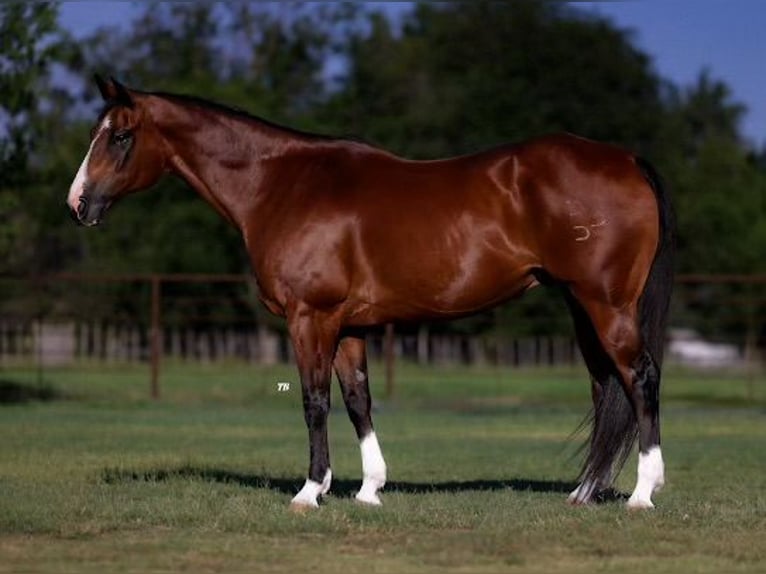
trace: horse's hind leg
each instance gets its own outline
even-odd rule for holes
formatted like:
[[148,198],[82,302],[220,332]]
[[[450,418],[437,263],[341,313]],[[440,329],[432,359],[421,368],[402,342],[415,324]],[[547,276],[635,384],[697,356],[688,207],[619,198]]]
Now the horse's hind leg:
[[637,431],[639,442],[638,482],[627,504],[632,508],[652,508],[651,495],[664,484],[664,467],[660,447],[659,412],[659,368],[642,341],[637,310],[637,300],[616,306],[591,297],[584,296],[573,289],[573,294],[587,314],[604,352],[611,360],[628,401],[614,391],[613,385],[603,386],[597,403],[593,440],[584,475],[584,483],[595,486],[600,479],[611,474],[614,467],[619,467],[629,453]]
[[386,466],[373,427],[371,416],[371,397],[369,388],[365,341],[363,336],[345,336],[340,341],[334,362],[334,367],[336,371],[349,417],[356,431],[360,444],[363,472],[362,487],[356,495],[358,501],[373,505],[382,504],[376,492],[386,484]]
[[[592,418],[593,430],[590,437],[590,447],[591,454],[587,463],[581,474],[582,481],[569,496],[568,501],[573,504],[584,504],[589,502],[595,494],[611,485],[612,477],[611,461],[616,457],[616,452],[606,453],[600,448],[604,440],[603,433],[611,433],[614,429],[605,429],[599,407],[606,391],[614,393],[614,386],[618,387],[617,392],[624,394],[618,381],[618,374],[610,357],[606,354],[588,315],[578,301],[567,289],[565,295],[573,320],[579,347],[591,377],[591,391],[593,406]],[[611,462],[607,464],[592,460],[596,452],[599,452],[599,456]],[[588,467],[592,467],[589,474]],[[597,466],[601,471],[596,471]],[[628,401],[626,396],[623,400]]]
[[651,495],[664,486],[664,465],[660,445],[659,406],[659,391],[660,371],[658,365],[647,350],[643,350],[634,365],[634,371],[635,375],[632,398],[638,415],[639,437],[639,453],[638,478],[636,486],[628,502],[628,506],[632,508],[652,508]]

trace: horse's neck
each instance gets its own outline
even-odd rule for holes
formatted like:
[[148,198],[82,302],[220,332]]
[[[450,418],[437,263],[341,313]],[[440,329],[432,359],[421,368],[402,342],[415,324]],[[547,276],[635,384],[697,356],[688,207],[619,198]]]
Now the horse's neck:
[[159,127],[171,150],[171,170],[181,177],[223,216],[242,231],[246,232],[246,225],[266,191],[262,184],[268,172],[278,162],[270,161],[292,145],[300,145],[299,141],[288,132],[253,120],[234,118],[207,110],[187,109],[173,102],[171,110],[167,110],[160,116]]

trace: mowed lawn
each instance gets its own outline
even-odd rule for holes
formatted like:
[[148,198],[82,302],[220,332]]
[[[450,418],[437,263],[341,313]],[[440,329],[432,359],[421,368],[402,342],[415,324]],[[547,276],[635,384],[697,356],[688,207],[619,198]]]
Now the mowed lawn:
[[[668,483],[655,498],[657,510],[628,513],[620,499],[578,509],[564,503],[580,465],[577,450],[585,435],[571,436],[587,411],[589,390],[584,370],[549,371],[399,367],[395,399],[376,398],[375,424],[390,471],[381,509],[358,506],[352,499],[362,474],[357,444],[335,387],[330,429],[334,485],[320,510],[298,515],[288,511],[289,500],[302,484],[308,463],[307,440],[300,404],[300,391],[290,367],[200,366],[165,365],[162,400],[149,402],[145,367],[92,367],[44,372],[44,382],[65,399],[0,406],[0,572],[522,572],[766,572],[766,387],[764,379],[669,372],[663,387],[663,443]],[[39,390],[36,372],[4,369],[0,377]],[[628,494],[635,481],[635,457],[617,480],[617,489]],[[382,395],[380,368],[373,369],[374,394]],[[276,382],[291,382],[290,391],[278,392]]]

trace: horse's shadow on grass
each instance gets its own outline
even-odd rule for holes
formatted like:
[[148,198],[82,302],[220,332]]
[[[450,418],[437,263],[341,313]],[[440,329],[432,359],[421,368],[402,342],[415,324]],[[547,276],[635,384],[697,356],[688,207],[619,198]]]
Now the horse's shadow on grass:
[[47,383],[32,384],[24,383],[6,379],[0,379],[0,405],[12,405],[28,403],[36,401],[45,402],[70,398],[65,394]]
[[[295,495],[303,485],[305,479],[300,477],[277,477],[255,474],[247,474],[221,469],[189,466],[165,469],[135,470],[116,468],[103,470],[101,476],[102,481],[108,484],[131,482],[163,482],[175,479],[188,479],[243,486],[258,489],[268,489],[291,496]],[[418,494],[435,493],[456,493],[472,491],[495,491],[508,490],[557,494],[568,494],[577,487],[577,483],[564,481],[549,481],[518,478],[510,479],[482,479],[459,481],[429,482],[387,481],[384,491],[388,493]],[[355,480],[333,477],[331,493],[340,497],[351,497],[357,492],[361,484],[361,478]],[[627,500],[628,495],[611,488],[598,494],[594,502],[603,503]]]

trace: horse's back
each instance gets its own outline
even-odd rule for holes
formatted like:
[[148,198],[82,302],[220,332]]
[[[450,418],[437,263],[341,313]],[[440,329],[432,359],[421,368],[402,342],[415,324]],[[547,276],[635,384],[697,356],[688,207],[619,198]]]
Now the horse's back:
[[564,134],[499,147],[472,155],[436,161],[408,161],[361,144],[337,144],[301,159],[303,177],[279,200],[286,203],[289,192],[295,195],[290,210],[273,219],[276,250],[283,269],[276,274],[289,279],[290,291],[315,301],[344,303],[358,323],[450,317],[473,313],[517,295],[536,284],[536,271],[543,270],[563,282],[598,277],[603,273],[631,273],[636,260],[653,256],[651,241],[635,241],[657,220],[656,204],[631,155],[617,148]]
[[[422,163],[405,162],[387,171],[400,179],[393,187],[402,191],[401,201],[391,204],[395,214],[386,235],[390,235],[397,221],[407,241],[397,247],[423,257],[420,267],[432,274],[448,278],[446,293],[471,293],[464,287],[470,285],[478,299],[486,298],[489,304],[515,295],[535,284],[536,271],[541,270],[562,282],[613,288],[613,297],[631,299],[642,289],[657,248],[659,233],[658,207],[655,196],[633,154],[619,147],[567,134],[556,134],[447,160]],[[408,189],[408,177],[417,172],[424,185]],[[382,171],[377,181],[385,182]],[[431,269],[426,253],[434,263]]]

